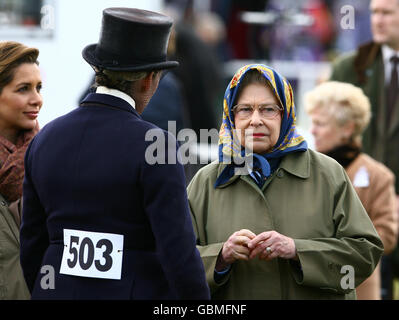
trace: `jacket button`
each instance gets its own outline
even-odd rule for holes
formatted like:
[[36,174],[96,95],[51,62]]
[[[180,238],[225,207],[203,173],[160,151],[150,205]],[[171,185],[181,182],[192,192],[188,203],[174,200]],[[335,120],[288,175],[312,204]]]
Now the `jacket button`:
[[1,204],[2,206],[6,206],[6,202],[3,200],[2,199]]
[[280,179],[281,178],[284,176],[284,172],[282,170],[278,170],[277,175]]

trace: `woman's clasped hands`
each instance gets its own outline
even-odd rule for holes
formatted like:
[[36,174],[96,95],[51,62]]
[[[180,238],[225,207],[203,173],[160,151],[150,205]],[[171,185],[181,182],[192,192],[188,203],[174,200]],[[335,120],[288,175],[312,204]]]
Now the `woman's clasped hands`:
[[266,231],[256,235],[251,230],[243,229],[232,234],[224,244],[218,259],[216,267],[217,271],[223,269],[237,260],[249,260],[258,257],[259,259],[269,261],[278,257],[286,259],[291,259],[298,260],[295,244],[294,240],[275,231]]

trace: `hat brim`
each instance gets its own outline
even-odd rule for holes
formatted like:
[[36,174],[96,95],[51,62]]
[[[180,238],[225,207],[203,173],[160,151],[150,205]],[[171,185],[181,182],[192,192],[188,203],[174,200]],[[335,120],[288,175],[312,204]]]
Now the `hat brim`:
[[179,63],[176,61],[165,61],[154,63],[141,64],[129,65],[115,65],[111,63],[107,63],[100,60],[96,58],[95,51],[98,44],[92,44],[85,47],[82,52],[82,55],[85,61],[92,65],[102,69],[112,70],[117,71],[130,71],[134,72],[155,70],[162,70],[174,68],[179,66]]

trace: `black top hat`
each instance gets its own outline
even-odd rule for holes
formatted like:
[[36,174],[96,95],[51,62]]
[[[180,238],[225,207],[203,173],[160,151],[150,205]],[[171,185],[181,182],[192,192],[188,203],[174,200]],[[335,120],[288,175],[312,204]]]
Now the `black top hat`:
[[167,48],[173,20],[165,15],[149,11],[131,8],[108,8],[103,11],[102,28],[98,44],[92,44],[85,47],[82,53],[84,59],[91,65],[95,66],[100,69],[105,69],[119,71],[143,71],[169,69],[178,66],[178,61],[167,61]]

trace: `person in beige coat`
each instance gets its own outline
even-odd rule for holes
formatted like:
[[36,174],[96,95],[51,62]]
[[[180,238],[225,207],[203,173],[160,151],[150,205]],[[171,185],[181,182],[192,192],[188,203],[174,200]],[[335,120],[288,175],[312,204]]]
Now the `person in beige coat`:
[[[398,224],[396,212],[395,177],[390,169],[361,151],[362,145],[362,134],[370,121],[370,104],[369,100],[360,89],[350,84],[333,81],[329,81],[318,86],[305,96],[306,109],[312,120],[311,132],[315,139],[315,149],[337,160],[345,169],[360,199],[380,237],[384,245],[384,254],[389,254],[395,248],[398,232]],[[356,289],[358,299],[365,300],[381,300],[381,283],[380,268],[379,264],[373,274]]]
[[207,165],[196,174],[188,187],[188,196],[197,243],[205,268],[207,279],[213,299],[356,299],[355,288],[373,272],[383,252],[383,245],[343,168],[334,160],[318,152],[308,149],[306,141],[297,132],[295,126],[295,108],[292,89],[288,81],[273,69],[262,64],[252,64],[239,69],[227,87],[223,107],[223,121],[219,134],[219,160]]

